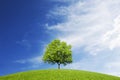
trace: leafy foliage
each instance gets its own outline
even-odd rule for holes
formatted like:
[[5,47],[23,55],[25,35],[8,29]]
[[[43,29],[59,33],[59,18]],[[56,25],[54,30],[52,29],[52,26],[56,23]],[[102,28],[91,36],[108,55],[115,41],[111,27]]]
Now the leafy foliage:
[[54,40],[49,44],[48,45],[46,48],[46,49],[45,53],[43,57],[43,60],[46,64],[46,62],[49,63],[53,64],[57,63],[58,64],[58,68],[60,68],[60,64],[66,65],[70,63],[72,63],[72,55],[71,46],[66,44],[66,42],[60,42],[62,41],[55,39],[57,40]]

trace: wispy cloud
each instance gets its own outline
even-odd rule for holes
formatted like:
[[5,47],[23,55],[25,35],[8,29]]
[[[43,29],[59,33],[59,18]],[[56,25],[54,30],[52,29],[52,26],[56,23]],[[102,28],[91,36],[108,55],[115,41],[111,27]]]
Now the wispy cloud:
[[[65,41],[73,46],[73,52],[78,51],[83,47],[84,47],[85,54],[88,53],[89,57],[87,59],[85,55],[84,57],[83,60],[79,60],[70,65],[72,66],[72,67],[77,65],[78,70],[79,69],[83,68],[81,67],[82,65],[84,69],[93,70],[106,73],[110,72],[110,74],[113,73],[119,73],[119,70],[114,70],[114,68],[119,66],[119,63],[116,64],[118,65],[110,64],[107,63],[113,63],[112,60],[116,59],[120,51],[119,49],[120,47],[120,42],[119,44],[120,38],[120,9],[119,11],[120,5],[119,6],[120,2],[119,0],[96,0],[95,1],[91,0],[84,0],[86,1],[77,0],[77,2],[72,4],[69,5],[71,6],[63,6],[62,8],[58,8],[55,10],[53,10],[53,14],[54,12],[56,17],[57,13],[59,15],[64,13],[65,20],[61,23],[59,23],[56,25],[48,26],[48,30],[53,30],[61,32],[56,37],[64,41]],[[106,65],[114,65],[112,70],[111,71],[106,68]],[[72,53],[76,56],[80,55],[82,54],[76,54]],[[91,63],[94,64],[92,67]],[[103,66],[104,67],[99,67],[99,66]],[[53,17],[55,16],[53,15],[52,15]],[[115,74],[115,75],[119,75],[117,74]],[[118,59],[117,62],[119,61]],[[109,59],[110,58],[112,59]],[[89,67],[91,68],[88,68]]]
[[42,56],[39,56],[35,57],[27,59],[16,60],[15,63],[26,64],[30,64],[30,65],[29,69],[31,67],[32,68],[37,68],[41,65],[43,61],[42,60]]
[[59,2],[75,2],[79,0],[52,0],[50,1]]
[[16,41],[16,44],[18,44],[28,49],[32,48],[31,47],[31,45],[29,41],[25,39],[24,39],[20,41]]

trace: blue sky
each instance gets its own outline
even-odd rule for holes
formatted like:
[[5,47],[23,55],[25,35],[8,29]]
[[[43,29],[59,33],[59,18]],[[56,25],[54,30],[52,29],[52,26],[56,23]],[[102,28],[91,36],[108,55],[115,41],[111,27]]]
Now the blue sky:
[[[17,72],[22,70],[22,68],[26,68],[31,65],[29,63],[23,64],[16,63],[15,61],[25,59],[31,58],[42,54],[44,46],[44,43],[49,42],[50,39],[51,41],[52,36],[46,31],[45,26],[46,23],[49,23],[49,20],[47,19],[47,15],[50,9],[51,9],[56,5],[60,5],[56,3],[46,0],[10,0],[12,1],[6,0],[1,0],[0,3],[0,56],[0,75]],[[42,68],[42,67],[43,66],[39,67]]]
[[5,75],[22,71],[41,69],[56,68],[58,67],[55,65],[51,65],[43,63],[42,58],[42,56],[45,50],[46,45],[54,39],[58,38],[59,39],[63,41],[66,41],[67,43],[72,45],[73,57],[73,63],[69,65],[65,66],[62,66],[62,68],[77,69],[82,70],[86,70],[98,72],[115,75],[120,76],[120,62],[119,56],[120,58],[120,53],[119,47],[120,49],[120,42],[119,44],[120,38],[120,9],[119,11],[120,5],[120,1],[118,0],[112,1],[114,0],[94,0],[96,1],[90,0],[14,0],[8,1],[10,0],[3,0],[5,1],[0,1],[0,75]]

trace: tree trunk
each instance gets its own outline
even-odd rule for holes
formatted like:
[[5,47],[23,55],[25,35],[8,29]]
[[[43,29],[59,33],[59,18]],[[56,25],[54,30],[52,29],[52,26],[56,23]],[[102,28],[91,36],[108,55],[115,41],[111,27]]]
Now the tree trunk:
[[58,63],[58,69],[60,69],[60,63]]

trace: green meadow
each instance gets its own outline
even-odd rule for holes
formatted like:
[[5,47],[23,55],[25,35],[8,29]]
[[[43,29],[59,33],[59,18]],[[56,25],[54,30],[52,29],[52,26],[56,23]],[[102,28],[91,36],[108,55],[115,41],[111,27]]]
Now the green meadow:
[[1,75],[0,80],[120,80],[120,77],[117,77],[109,75],[98,73],[85,71],[77,70],[65,70],[63,69],[59,70],[53,69],[49,69],[47,70],[36,70],[24,72],[17,73],[15,74],[11,74],[6,76],[2,76]]

